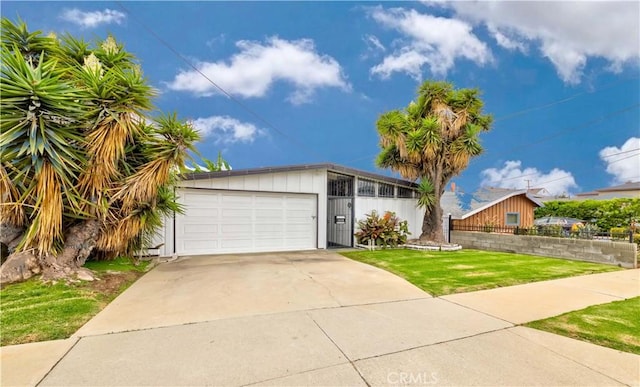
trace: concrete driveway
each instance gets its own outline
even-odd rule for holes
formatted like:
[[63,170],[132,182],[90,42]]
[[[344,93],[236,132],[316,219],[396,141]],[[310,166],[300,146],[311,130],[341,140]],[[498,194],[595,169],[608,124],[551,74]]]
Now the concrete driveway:
[[[161,265],[149,272],[68,340],[40,345],[40,369],[28,369],[34,365],[20,348],[3,349],[2,385],[40,382],[40,386],[107,385],[158,385],[167,386],[190,385],[407,385],[639,385],[640,357],[513,325],[507,321],[442,298],[434,298],[392,274],[345,258],[332,252],[313,251],[290,253],[195,257]],[[51,354],[48,359],[42,348]]]

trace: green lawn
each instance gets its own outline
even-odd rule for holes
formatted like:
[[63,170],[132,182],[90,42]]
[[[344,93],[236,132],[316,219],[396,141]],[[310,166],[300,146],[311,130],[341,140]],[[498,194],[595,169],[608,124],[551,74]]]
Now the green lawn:
[[96,272],[101,281],[75,283],[68,285],[64,283],[44,284],[37,277],[24,282],[5,286],[0,291],[0,326],[2,331],[0,345],[10,345],[31,342],[67,338],[102,309],[113,299],[144,273],[147,264],[143,262],[135,267],[126,257],[107,262],[87,262],[86,267]]
[[547,331],[623,351],[640,354],[640,297],[594,306],[554,317],[524,324],[529,327]]
[[519,254],[483,251],[466,249],[452,252],[433,252],[399,249],[345,252],[341,254],[349,258],[385,269],[402,277],[418,287],[435,296],[508,286],[525,283],[588,274],[620,270],[613,266]]

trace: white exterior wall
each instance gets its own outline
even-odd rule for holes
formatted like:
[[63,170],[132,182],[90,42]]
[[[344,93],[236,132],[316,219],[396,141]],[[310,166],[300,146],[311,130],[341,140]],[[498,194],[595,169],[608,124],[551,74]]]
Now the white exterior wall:
[[[221,177],[210,179],[186,180],[179,182],[180,187],[246,191],[317,194],[317,247],[321,249],[327,248],[327,169],[310,169],[310,170],[269,173],[263,173],[248,175]],[[394,211],[401,220],[407,220],[411,238],[417,238],[421,233],[421,229],[424,212],[416,207],[417,199],[401,198],[363,197],[357,195],[357,178],[356,180],[354,204],[354,231],[357,230],[357,221],[362,219],[374,209],[382,214],[386,211]],[[168,216],[158,238],[160,244],[164,240],[164,244],[159,250],[159,256],[172,256],[175,250],[174,245],[174,218]],[[177,188],[178,202],[180,202],[180,188]]]
[[403,198],[357,197],[356,195],[355,202],[355,220],[356,224],[353,229],[357,231],[357,221],[364,219],[372,210],[376,210],[381,215],[388,211],[395,212],[398,217],[402,220],[407,220],[409,229],[411,233],[410,238],[417,238],[420,236],[424,212],[417,208],[417,199]]
[[[221,177],[213,179],[185,180],[180,183],[181,187],[250,191],[318,194],[318,226],[317,230],[318,236],[318,248],[325,249],[327,244],[326,226],[327,218],[327,170],[319,169],[272,173],[263,173],[250,175]],[[170,225],[165,240],[165,254],[171,255],[173,251],[173,219],[169,219]],[[167,239],[170,239],[170,243],[166,243]]]

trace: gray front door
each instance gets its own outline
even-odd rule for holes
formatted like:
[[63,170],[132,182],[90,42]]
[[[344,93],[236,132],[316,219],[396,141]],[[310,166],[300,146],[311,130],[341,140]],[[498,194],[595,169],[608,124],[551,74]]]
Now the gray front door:
[[327,240],[329,248],[344,247],[352,247],[353,239],[353,198],[349,197],[328,197]]

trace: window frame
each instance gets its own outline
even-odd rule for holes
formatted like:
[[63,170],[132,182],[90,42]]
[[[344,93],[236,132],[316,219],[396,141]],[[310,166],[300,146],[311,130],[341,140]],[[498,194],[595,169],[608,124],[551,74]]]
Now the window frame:
[[[398,186],[397,193],[397,198],[406,199],[412,199],[416,197],[416,190],[410,187]],[[401,191],[406,192],[408,192],[410,196],[401,195]]]
[[[395,186],[392,184],[388,183],[378,182],[377,185],[377,193],[378,197],[383,198],[395,198]],[[390,196],[387,194],[382,194],[382,189],[387,189],[390,188],[391,192]]]
[[[521,217],[520,212],[506,212],[505,217],[505,225],[508,226],[520,226],[521,222]],[[509,216],[511,215],[515,215],[516,217],[516,223],[511,222],[510,224],[509,220]]]
[[376,182],[373,180],[358,178],[357,181],[357,196],[364,197],[376,197],[377,189]]

